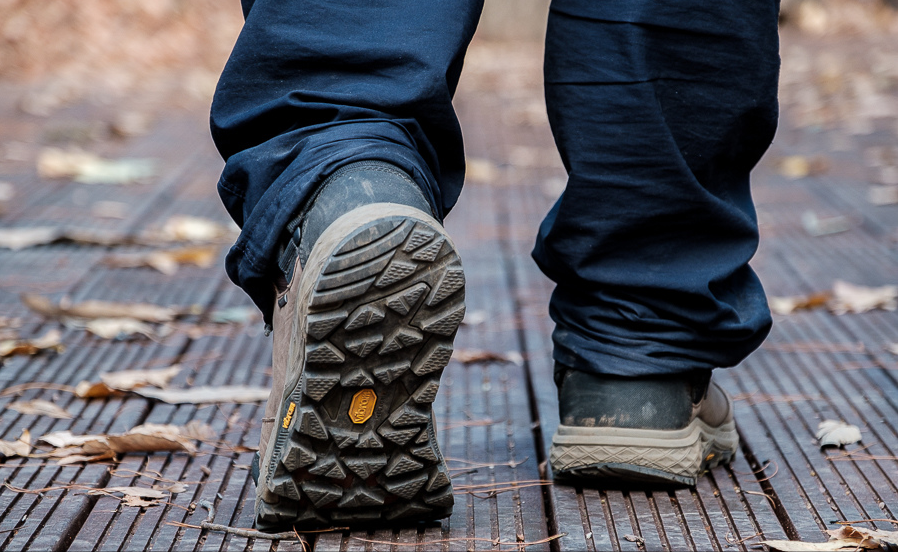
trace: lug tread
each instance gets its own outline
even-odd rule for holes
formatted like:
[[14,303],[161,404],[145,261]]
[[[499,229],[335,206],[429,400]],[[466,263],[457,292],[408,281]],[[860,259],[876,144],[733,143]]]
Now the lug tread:
[[[431,406],[439,391],[439,376],[452,354],[452,340],[464,315],[463,290],[464,280],[457,254],[441,228],[412,218],[394,218],[363,224],[335,246],[331,257],[316,261],[320,274],[307,273],[301,298],[296,296],[299,321],[305,315],[305,333],[298,338],[299,347],[306,347],[302,365],[288,369],[301,371],[301,394],[294,388],[281,405],[286,420],[289,401],[295,402],[293,420],[286,428],[276,425],[277,436],[270,441],[275,448],[260,480],[268,482],[260,495],[256,521],[259,527],[273,529],[292,526],[307,528],[397,519],[428,520],[451,514],[452,490],[447,468],[441,456],[432,429]],[[362,391],[375,394],[359,401]]]

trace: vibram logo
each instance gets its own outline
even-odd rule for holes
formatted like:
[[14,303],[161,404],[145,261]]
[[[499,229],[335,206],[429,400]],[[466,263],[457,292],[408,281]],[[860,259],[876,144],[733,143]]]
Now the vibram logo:
[[288,409],[286,416],[284,417],[282,427],[287,430],[291,421],[296,407],[295,403],[291,402]]
[[366,422],[373,414],[377,398],[375,392],[371,389],[363,389],[356,393],[353,397],[348,414],[353,423],[358,424]]

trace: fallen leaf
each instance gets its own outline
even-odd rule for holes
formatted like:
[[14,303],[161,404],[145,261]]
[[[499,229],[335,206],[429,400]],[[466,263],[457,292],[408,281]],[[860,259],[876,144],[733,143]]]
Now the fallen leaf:
[[74,392],[80,398],[106,398],[112,396],[119,395],[123,392],[146,386],[165,387],[180,370],[179,364],[167,368],[154,370],[134,370],[104,373],[100,375],[101,382],[82,381],[77,385]]
[[15,194],[15,189],[11,183],[0,181],[0,215],[4,214],[7,208],[8,203],[11,201]]
[[898,286],[892,285],[872,287],[857,285],[838,280],[833,284],[833,296],[827,304],[828,308],[835,314],[856,313],[863,313],[877,308],[893,312],[898,306]]
[[801,296],[778,297],[774,296],[768,297],[768,302],[772,312],[781,315],[787,315],[797,310],[802,310],[816,308],[825,306],[832,296],[832,292],[820,292]]
[[103,461],[104,460],[110,460],[115,458],[115,453],[111,451],[107,451],[107,452],[95,455],[89,455],[73,454],[60,458],[56,462],[56,464],[62,466],[74,464],[78,463]]
[[14,441],[0,441],[0,455],[7,458],[12,457],[25,457],[29,455],[31,451],[31,436],[28,429],[23,429],[19,438]]
[[153,386],[162,388],[166,387],[173,378],[179,373],[181,369],[180,365],[174,365],[166,368],[151,370],[130,370],[104,373],[100,375],[101,381],[109,387],[116,390],[127,391],[146,386]]
[[78,149],[45,148],[38,156],[37,164],[38,174],[43,178],[70,178],[79,183],[94,184],[129,184],[145,180],[154,175],[155,171],[154,161],[149,159],[130,159],[110,160],[104,159],[94,154]]
[[820,447],[831,446],[841,446],[858,442],[862,440],[860,430],[857,426],[848,424],[844,422],[835,420],[825,420],[818,425],[818,429],[816,436],[820,443]]
[[645,543],[645,539],[640,536],[629,534],[623,536],[624,539],[630,542],[634,542],[638,544],[643,544]]
[[898,343],[888,343],[885,348],[887,351],[897,356],[898,356]]
[[871,186],[868,190],[867,200],[874,205],[890,205],[898,203],[898,186]]
[[12,228],[0,229],[0,248],[10,249],[15,251],[38,245],[43,245],[52,243],[60,239],[62,234],[58,228],[50,227],[32,227],[30,228]]
[[196,448],[192,441],[198,439],[209,439],[214,433],[209,425],[195,421],[183,426],[163,424],[143,424],[121,434],[110,434],[77,436],[68,431],[60,431],[42,436],[39,440],[57,448],[47,456],[58,457],[84,456],[91,459],[112,453],[153,452],[163,451],[195,453]]
[[73,416],[67,411],[51,402],[39,399],[35,399],[28,401],[19,401],[8,404],[5,408],[27,415],[38,415],[51,417],[59,419],[71,419]]
[[150,116],[146,113],[134,111],[127,111],[118,114],[110,124],[110,130],[112,134],[120,137],[127,138],[144,135],[149,132],[151,121]]
[[169,493],[176,494],[186,492],[189,488],[186,484],[180,483],[174,483],[167,485],[153,485],[153,489],[171,492]]
[[146,235],[150,241],[173,242],[188,242],[197,243],[216,242],[232,238],[235,233],[236,227],[231,225],[224,225],[208,219],[197,217],[181,215],[176,215],[167,220],[159,230],[150,232]]
[[760,542],[767,545],[772,549],[787,552],[822,551],[841,551],[876,550],[884,551],[893,550],[898,546],[898,531],[886,531],[856,527],[848,525],[834,530],[827,530],[830,540],[823,543],[810,543],[799,541],[786,541],[782,540],[764,541]]
[[80,381],[76,386],[74,392],[77,397],[84,399],[97,398],[106,398],[112,396],[121,395],[122,393],[113,389],[101,382]]
[[160,490],[137,487],[118,487],[110,487],[91,490],[87,493],[91,495],[120,493],[123,495],[122,500],[122,504],[126,506],[137,507],[150,507],[159,505],[159,500],[167,497],[168,495]]
[[66,304],[65,300],[56,305],[44,296],[33,294],[22,294],[20,298],[23,304],[31,310],[48,318],[59,319],[72,318],[81,319],[124,318],[156,323],[162,323],[172,321],[181,314],[177,309],[142,303],[122,303],[91,300],[73,304]]
[[44,351],[49,351],[60,353],[66,349],[61,342],[61,333],[57,330],[50,330],[43,336],[39,338],[30,340],[26,339],[17,339],[0,341],[0,359],[18,355],[34,355]]
[[271,392],[270,388],[235,385],[237,386],[205,387],[194,387],[186,389],[169,389],[143,388],[132,391],[142,396],[159,400],[171,404],[198,404],[221,403],[252,403],[266,400]]
[[510,353],[500,353],[492,351],[473,349],[457,349],[452,352],[452,359],[466,365],[478,363],[512,363],[517,364],[518,358],[513,358]]
[[260,313],[256,307],[232,307],[213,311],[209,318],[210,322],[220,324],[229,324],[233,323],[240,324],[244,324],[256,320]]
[[798,155],[782,157],[778,163],[779,173],[790,179],[797,179],[824,173],[829,169],[829,161],[824,157],[820,156],[810,157]]
[[133,335],[141,335],[154,340],[160,337],[155,328],[142,321],[128,318],[101,318],[87,321],[84,325],[84,329],[97,336],[106,339],[124,339]]
[[812,211],[805,211],[802,216],[802,224],[807,233],[815,237],[844,232],[850,230],[852,226],[852,222],[849,217],[842,215],[830,217],[820,218]]
[[68,229],[57,227],[27,227],[25,228],[16,228],[0,229],[0,248],[16,250],[42,245],[46,245],[59,242],[69,242],[88,245],[99,245],[106,246],[129,245],[135,242],[128,236],[112,233],[81,229]]
[[494,182],[498,179],[499,173],[497,165],[492,161],[485,159],[470,158],[466,160],[466,172],[465,177],[467,181],[471,182],[488,184]]
[[484,310],[474,310],[472,311],[467,311],[462,322],[463,325],[471,326],[475,326],[479,325],[483,323],[487,320],[488,313]]
[[180,265],[191,264],[203,268],[208,268],[216,261],[220,247],[214,245],[188,247],[165,251],[154,251],[142,253],[110,255],[104,259],[104,263],[114,268],[134,268],[149,267],[167,275],[172,275],[176,273]]

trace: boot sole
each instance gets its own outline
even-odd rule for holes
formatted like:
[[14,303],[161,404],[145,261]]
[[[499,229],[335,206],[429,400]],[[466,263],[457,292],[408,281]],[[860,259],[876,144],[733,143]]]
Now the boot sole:
[[286,299],[298,301],[284,398],[276,424],[276,434],[260,464],[261,478],[255,518],[258,528],[382,525],[384,521],[414,521],[439,519],[450,515],[454,501],[448,470],[437,445],[432,409],[442,372],[452,354],[454,337],[464,316],[464,274],[454,244],[437,221],[421,211],[404,205],[381,203],[357,208],[334,222],[317,241],[301,275],[297,293]]
[[550,462],[557,478],[564,479],[578,479],[583,481],[620,484],[665,484],[694,486],[699,476],[707,470],[732,461],[738,448],[739,439],[734,422],[730,421],[716,427],[710,426],[696,418],[686,428],[679,430],[654,430],[619,428],[595,428],[561,425],[554,436],[550,454]]

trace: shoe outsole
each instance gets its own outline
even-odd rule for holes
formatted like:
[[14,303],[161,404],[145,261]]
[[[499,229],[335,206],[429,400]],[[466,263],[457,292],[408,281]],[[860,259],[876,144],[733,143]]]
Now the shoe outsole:
[[612,428],[589,428],[560,426],[550,450],[550,461],[556,478],[593,483],[668,485],[695,486],[700,475],[708,470],[730,462],[738,449],[738,434],[732,421],[714,428],[696,419],[684,430],[671,431]]
[[437,443],[431,407],[439,388],[441,373],[451,357],[454,337],[464,316],[464,274],[455,246],[438,222],[419,210],[394,204],[374,204],[357,209],[338,219],[318,240],[303,271],[297,295],[286,300],[299,300],[288,376],[288,392],[282,404],[270,455],[262,463],[260,485],[265,485],[257,501],[256,524],[264,530],[293,525],[298,528],[332,525],[371,525],[380,522],[432,520],[450,516],[454,500],[448,471]]

